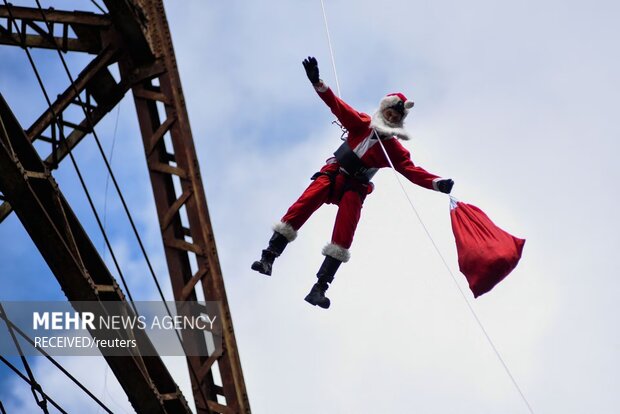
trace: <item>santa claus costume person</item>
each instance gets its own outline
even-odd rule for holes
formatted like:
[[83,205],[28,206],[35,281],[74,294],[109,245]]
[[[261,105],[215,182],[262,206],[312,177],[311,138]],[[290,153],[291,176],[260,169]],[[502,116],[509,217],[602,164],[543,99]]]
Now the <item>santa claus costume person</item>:
[[373,184],[369,181],[380,168],[391,166],[378,140],[380,139],[396,170],[415,185],[449,194],[454,183],[452,179],[441,178],[413,164],[408,150],[399,142],[410,138],[403,126],[404,120],[414,103],[400,93],[389,94],[382,99],[379,107],[373,116],[357,111],[335,95],[331,89],[320,79],[317,61],[314,57],[309,57],[302,62],[307,75],[318,94],[348,132],[348,137],[321,169],[312,177],[313,181],[277,224],[273,226],[273,234],[260,259],[252,264],[252,269],[266,275],[271,275],[274,259],[281,255],[287,244],[295,239],[298,231],[313,213],[325,203],[339,205],[330,244],[325,245],[322,252],[325,258],[317,274],[318,279],[305,299],[310,304],[328,309],[330,302],[325,293],[341,263],[347,262],[350,257],[349,251],[358,222],[365,197],[372,192]]

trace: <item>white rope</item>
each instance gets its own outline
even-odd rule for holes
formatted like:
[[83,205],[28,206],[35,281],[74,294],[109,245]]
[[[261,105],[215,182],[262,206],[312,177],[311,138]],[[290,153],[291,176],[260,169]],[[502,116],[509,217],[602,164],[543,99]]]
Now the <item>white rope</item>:
[[326,12],[323,0],[320,0],[322,9],[325,27],[329,48],[331,58],[332,66],[335,78],[338,96],[341,97],[341,92],[339,83],[338,78],[333,50],[331,40],[328,24]]
[[[496,347],[467,297],[467,295],[458,282],[456,277],[447,262],[415,207],[394,167],[394,166],[376,130],[374,132],[396,179],[408,202],[422,227],[440,258],[468,308],[492,349],[495,354],[501,363],[505,371],[527,407],[530,413],[534,414],[533,410],[501,355]],[[451,207],[457,201],[454,197],[450,196],[450,201]]]
[[[122,101],[118,102],[118,110],[117,108],[116,118],[111,146],[108,158],[111,166],[113,158],[118,126],[120,112]],[[108,191],[110,175],[110,171],[107,171],[105,185],[104,195],[103,218],[103,226],[104,230],[106,229],[107,211]],[[107,246],[104,242],[103,251],[103,258],[105,262],[106,256],[106,252]]]
[[[466,304],[469,310],[493,351],[500,362],[515,388],[531,414],[535,414],[532,408],[513,375],[490,337],[480,319],[468,299],[466,294],[458,282],[456,277],[447,262],[415,207],[400,179],[378,133],[373,130],[401,189],[422,227],[448,272]],[[323,12],[324,21],[332,64],[339,97],[341,95],[332,45],[325,8],[323,0],[320,0]],[[451,204],[455,203],[456,199],[450,195]]]

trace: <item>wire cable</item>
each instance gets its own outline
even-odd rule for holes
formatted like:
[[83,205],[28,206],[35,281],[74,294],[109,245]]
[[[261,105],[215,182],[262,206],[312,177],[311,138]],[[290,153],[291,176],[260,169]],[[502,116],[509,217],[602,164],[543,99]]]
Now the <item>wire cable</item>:
[[[156,276],[152,265],[133,219],[119,185],[109,163],[97,134],[93,123],[76,86],[74,79],[69,69],[59,45],[54,41],[55,48],[76,95],[77,99],[81,106],[98,149],[103,159],[124,209],[140,248],[156,286],[158,292],[169,316],[173,316],[166,301],[160,284]],[[201,396],[205,404],[209,403],[203,390],[200,386],[201,382],[192,366],[188,365],[191,373],[198,386]],[[50,33],[52,32],[52,27],[47,18],[39,0],[35,0],[43,20]],[[185,354],[187,353],[179,331],[175,328],[175,333]],[[133,304],[133,299],[132,304],[136,313],[138,313]],[[4,0],[5,4],[8,0]]]
[[[31,392],[36,403],[45,414],[50,414],[47,405],[47,400],[44,395],[41,385],[36,380],[28,362],[24,354],[11,324],[5,318],[5,322],[18,353],[28,376],[31,386]],[[6,314],[0,301],[0,317],[4,318]],[[44,397],[41,399],[39,398],[39,394]]]
[[[22,373],[9,361],[0,354],[0,361],[4,363],[8,367],[24,381],[32,387],[36,385],[32,382]],[[57,409],[64,414],[69,414],[61,406],[52,399],[49,395],[42,391],[40,391],[44,398],[48,401]]]
[[341,92],[337,72],[334,55],[328,23],[326,11],[324,1],[320,0],[321,5],[322,9],[325,27],[331,58],[332,66],[335,78],[338,95],[340,98]]
[[[24,44],[24,49],[49,108],[55,121],[59,128],[61,142],[66,146],[70,159],[78,177],[91,209],[95,217],[113,259],[115,266],[127,293],[127,295],[132,306],[137,313],[132,296],[127,284],[123,273],[113,251],[111,244],[103,227],[91,196],[76,160],[73,154],[72,149],[66,142],[63,129],[59,118],[54,109],[51,101],[35,63],[27,47]],[[20,39],[24,39],[23,34],[19,28],[16,21],[13,17],[10,4],[7,0],[3,0],[8,12],[10,18]]]
[[[393,172],[396,179],[404,194],[408,202],[425,232],[448,272],[480,329],[497,357],[515,388],[531,414],[534,414],[532,407],[522,391],[507,365],[491,338],[464,292],[447,262],[422,219],[405,189],[399,177],[378,133],[373,128],[373,130]],[[324,20],[329,46],[332,64],[334,67],[334,73],[336,77],[336,84],[338,85],[338,80],[335,66],[335,62],[331,40],[329,33],[327,18],[324,5],[322,0],[320,0],[324,16]],[[338,95],[340,96],[340,91],[338,86]]]
[[[120,112],[121,106],[122,101],[118,103],[118,107],[117,111],[111,146],[109,156],[110,166],[112,163],[113,157],[116,139]],[[104,190],[104,195],[103,218],[103,225],[104,229],[106,228],[107,210],[107,206],[109,182],[109,173],[107,173],[106,178]],[[103,257],[105,262],[106,250],[106,246],[104,243],[103,250]]]
[[[100,140],[95,130],[94,124],[75,85],[75,82],[62,53],[58,45],[55,43],[56,49],[72,87],[73,87],[78,101],[84,113],[95,142],[105,164],[107,170],[122,204],[140,248],[150,273],[154,281],[159,294],[166,308],[169,312],[168,306],[164,298],[163,291],[154,271],[153,267],[145,248],[134,221],[114,173],[106,156]],[[35,0],[37,4],[43,19],[49,30],[51,31],[51,26],[42,8],[39,0]]]
[[108,12],[94,0],[90,0],[92,4],[96,6],[104,15],[107,14],[108,14]]
[[9,319],[8,316],[2,307],[0,302],[0,319],[3,319],[9,328],[13,330],[30,344],[34,348],[44,356],[58,369],[81,389],[102,408],[108,413],[112,414],[112,411],[93,394],[61,364],[52,357],[44,350],[35,344],[33,340],[22,330]]
[[[387,152],[381,139],[375,130],[374,132],[385,155],[389,163],[393,173],[404,195],[431,243],[436,251],[463,299],[476,322],[493,351],[500,362],[509,378],[521,397],[530,412],[534,414],[533,410],[527,399],[518,384],[511,371],[498,350],[484,326],[467,297],[465,292],[460,285],[442,253],[414,205],[405,188]],[[451,204],[456,200],[454,197],[450,196]]]
[[[54,42],[55,47],[67,75],[74,90],[78,101],[84,113],[91,132],[99,150],[130,223],[157,289],[168,314],[172,318],[172,314],[163,294],[163,291],[156,276],[152,265],[127,205],[124,197],[95,130],[94,125],[78,91],[70,71],[58,44]],[[123,275],[118,264],[98,214],[95,208],[87,188],[72,153],[71,148],[67,146],[69,154],[97,221],[97,222],[112,256],[117,270],[129,297],[132,306],[136,314],[138,313]],[[8,1],[3,0],[9,12],[10,17],[21,40],[35,74],[54,118],[58,119],[34,62],[24,42],[17,24],[13,18]],[[50,33],[52,32],[52,27],[47,18],[39,0],[35,0],[43,20]],[[197,385],[201,383],[194,368],[188,364],[191,373]],[[179,332],[175,329],[175,333],[183,350],[187,353]],[[208,401],[203,389],[199,386],[200,394],[206,405]],[[61,139],[64,139],[64,134],[61,134]]]
[[8,146],[8,149],[11,151],[11,155],[15,158],[16,154],[13,147],[4,123],[4,121],[0,115],[0,129],[5,137],[6,137],[6,141]]

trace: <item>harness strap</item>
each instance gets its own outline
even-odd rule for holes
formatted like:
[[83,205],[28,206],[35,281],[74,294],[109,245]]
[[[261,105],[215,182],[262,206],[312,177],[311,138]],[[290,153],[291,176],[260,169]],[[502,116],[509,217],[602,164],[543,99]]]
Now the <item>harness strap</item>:
[[314,174],[311,178],[312,182],[313,181],[317,179],[321,176],[327,176],[330,182],[328,194],[328,199],[331,199],[333,195],[333,191],[335,184],[335,180],[338,173],[339,172],[325,172],[319,171]]
[[369,183],[370,179],[373,177],[377,170],[376,168],[371,168],[367,167],[356,153],[352,150],[347,141],[344,141],[341,145],[335,152],[334,155],[343,170],[353,178],[365,184]]
[[360,194],[360,196],[365,197],[373,189],[369,190],[369,185],[372,189],[373,184],[368,182],[363,182],[350,176],[349,174],[343,172],[334,171],[336,172],[325,172],[319,171],[314,174],[311,178],[313,181],[317,179],[321,176],[327,176],[330,182],[328,194],[328,199],[332,199],[334,192],[336,177],[340,174],[344,174],[347,178],[343,187],[341,196],[345,193],[349,191],[354,191]]

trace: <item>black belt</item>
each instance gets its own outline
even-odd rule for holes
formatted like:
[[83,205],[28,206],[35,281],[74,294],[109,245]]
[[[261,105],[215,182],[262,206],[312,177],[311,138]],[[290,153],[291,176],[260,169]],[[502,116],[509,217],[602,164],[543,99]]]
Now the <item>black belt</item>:
[[356,153],[352,150],[347,141],[346,141],[335,151],[334,155],[339,164],[344,171],[352,177],[364,183],[368,183],[377,170],[376,168],[370,168],[365,165]]

